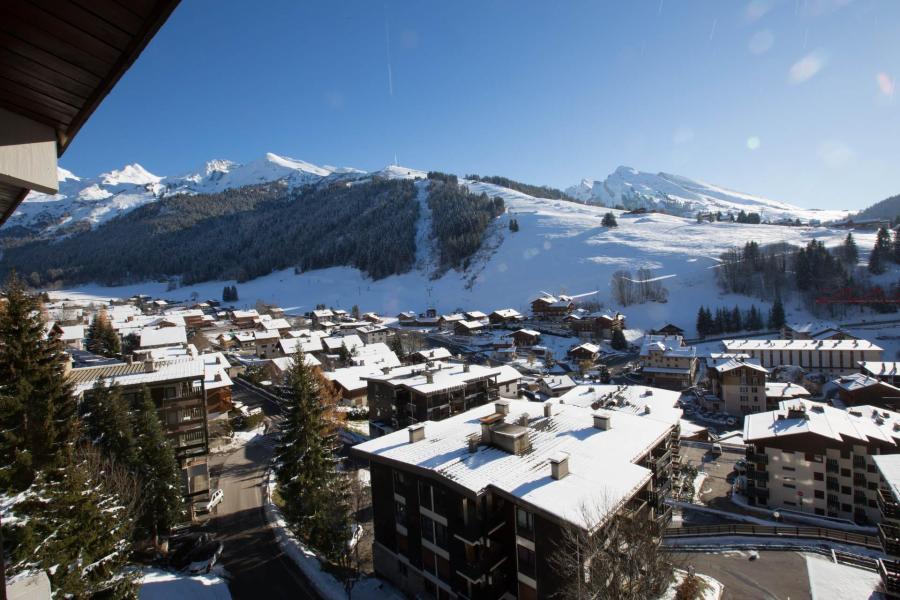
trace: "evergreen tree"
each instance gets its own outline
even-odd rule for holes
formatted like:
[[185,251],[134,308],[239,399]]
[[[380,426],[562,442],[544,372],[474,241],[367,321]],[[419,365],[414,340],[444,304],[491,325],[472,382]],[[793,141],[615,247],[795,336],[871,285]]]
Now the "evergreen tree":
[[283,438],[276,452],[276,472],[280,493],[285,503],[284,513],[294,530],[308,543],[332,560],[345,553],[350,531],[349,522],[349,510],[345,483],[336,469],[335,420],[334,408],[335,398],[323,377],[306,366],[303,354],[299,353],[295,359],[288,376],[289,389],[288,414],[282,425]]
[[887,267],[888,262],[893,260],[893,248],[888,230],[883,226],[878,232],[875,244],[871,253],[868,265],[868,270],[874,274],[880,274],[885,272]]
[[514,219],[510,219],[509,224],[509,230],[512,232],[518,232],[519,230],[519,225],[517,219],[512,218]]
[[768,317],[768,327],[773,330],[780,329],[785,325],[786,319],[782,302],[780,298],[776,298]]
[[99,311],[94,317],[88,329],[87,336],[87,349],[93,353],[108,357],[116,357],[120,351],[120,343],[118,335],[115,331],[110,322],[105,308]]
[[64,375],[64,356],[61,343],[55,334],[45,335],[39,298],[28,293],[20,279],[12,272],[4,289],[6,304],[0,304],[0,409],[0,490],[21,490],[27,488],[38,469],[65,464],[75,433],[75,403]]
[[697,332],[700,337],[705,337],[713,332],[714,325],[710,309],[702,306],[698,309],[697,324]]
[[859,261],[859,255],[858,248],[851,232],[848,232],[841,248],[841,257],[843,261],[851,271],[856,267]]
[[617,227],[617,220],[612,212],[606,212],[602,219],[601,225],[608,228]]
[[893,245],[892,249],[893,259],[895,263],[900,263],[900,229],[895,229],[894,232]]
[[747,317],[745,326],[750,331],[760,331],[764,326],[760,312],[755,305],[751,305]]
[[155,404],[148,389],[144,389],[133,411],[133,426],[134,436],[137,446],[137,461],[135,470],[143,485],[144,502],[137,520],[138,533],[144,539],[152,537],[155,541],[158,535],[167,533],[183,517],[185,508],[182,493],[181,475],[171,443],[166,436],[158,416]]
[[390,348],[396,355],[401,360],[406,356],[403,347],[402,340],[399,333],[395,333],[390,342]]
[[131,419],[130,410],[118,386],[106,387],[99,381],[86,396],[82,404],[82,413],[83,430],[87,440],[103,454],[114,458],[120,463],[130,467],[136,463],[137,452]]
[[731,331],[739,331],[743,330],[745,326],[743,322],[742,315],[739,307],[736,305],[732,311],[731,318],[731,324],[732,328]]
[[622,330],[617,328],[612,331],[611,345],[613,349],[620,350],[625,350],[629,347],[626,339]]
[[29,490],[19,497],[10,510],[17,518],[13,524],[4,523],[5,548],[11,559],[7,566],[7,576],[26,570],[42,569],[48,573],[55,596],[62,598],[86,598],[97,597],[122,599],[135,597],[134,571],[126,569],[130,553],[133,523],[132,509],[139,496],[136,484],[124,470],[88,451],[79,451],[68,465],[40,470]]

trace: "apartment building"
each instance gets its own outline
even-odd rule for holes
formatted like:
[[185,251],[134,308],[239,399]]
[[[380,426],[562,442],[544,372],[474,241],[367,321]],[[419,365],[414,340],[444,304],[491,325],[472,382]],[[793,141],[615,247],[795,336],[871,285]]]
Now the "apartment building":
[[360,376],[367,384],[367,400],[370,411],[370,430],[373,436],[396,430],[418,422],[442,420],[499,398],[499,383],[500,369],[462,363],[441,361],[396,367],[384,366],[381,372]]
[[156,406],[159,418],[172,445],[182,470],[185,497],[195,502],[205,500],[209,493],[209,474],[207,461],[209,451],[205,379],[208,368],[203,358],[195,357],[186,357],[159,361],[149,360],[130,363],[123,362],[93,367],[74,368],[69,371],[68,377],[73,387],[73,392],[79,401],[91,393],[98,382],[106,386],[117,385],[128,402],[135,402],[146,386]]
[[711,395],[716,398],[715,410],[736,416],[740,416],[752,413],[763,412],[772,408],[767,403],[766,379],[769,371],[760,365],[758,361],[751,359],[731,358],[723,362],[719,361],[707,364],[707,376]]
[[[601,535],[614,514],[649,520],[662,530],[670,520],[672,510],[662,502],[670,486],[672,456],[677,450],[679,410],[675,413],[651,410],[634,413],[585,407],[553,400],[544,403],[502,400],[479,406],[439,422],[422,422],[353,447],[352,453],[371,462],[374,525],[373,556],[375,571],[411,596],[480,600],[553,598],[560,589],[560,577],[551,560],[566,527],[580,527]],[[585,507],[599,507],[593,511],[581,510]]]
[[833,376],[846,375],[858,371],[859,361],[880,361],[883,349],[869,341],[856,339],[804,340],[781,339],[777,340],[753,339],[738,339],[723,341],[727,353],[744,353],[759,361],[762,366],[768,368],[791,365]]
[[878,502],[881,518],[879,525],[879,535],[883,549],[888,558],[879,560],[878,569],[886,596],[893,599],[900,598],[900,454],[876,455],[873,459],[880,476],[880,484],[878,492]]
[[744,438],[747,445],[747,495],[751,504],[852,520],[861,523],[879,522],[880,517],[877,501],[879,484],[877,471],[873,458],[879,455],[897,453],[900,440],[900,413],[870,406],[852,407],[845,410],[809,400],[792,400],[782,402],[777,410],[747,415],[744,425]]
[[671,389],[684,389],[693,386],[696,379],[698,361],[696,350],[693,346],[685,346],[681,336],[670,336],[647,335],[644,339],[640,353],[644,380],[649,386]]

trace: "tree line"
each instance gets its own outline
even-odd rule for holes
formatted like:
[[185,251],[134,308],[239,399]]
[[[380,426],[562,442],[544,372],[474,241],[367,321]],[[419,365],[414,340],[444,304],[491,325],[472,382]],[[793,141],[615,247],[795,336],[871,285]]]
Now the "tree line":
[[478,194],[470,193],[466,187],[447,181],[433,180],[430,185],[428,203],[432,213],[432,235],[437,241],[440,270],[468,268],[469,260],[481,245],[485,233],[492,220],[505,212],[505,205],[503,199],[499,197],[490,198],[486,193]]
[[772,330],[779,329],[785,324],[785,312],[780,299],[776,299],[766,317],[755,305],[751,305],[749,309],[742,310],[737,306],[731,309],[719,307],[713,312],[709,307],[701,306],[698,310],[696,325],[697,332],[700,337],[729,333],[746,331],[753,332],[762,330],[767,327]]
[[230,286],[226,286],[223,288],[222,299],[223,302],[237,302],[239,299],[237,287],[235,284]]
[[562,200],[577,202],[577,200],[559,189],[547,186],[541,186],[523,183],[501,176],[480,176],[476,174],[468,174],[465,178],[469,180],[493,184],[515,190],[533,197]]

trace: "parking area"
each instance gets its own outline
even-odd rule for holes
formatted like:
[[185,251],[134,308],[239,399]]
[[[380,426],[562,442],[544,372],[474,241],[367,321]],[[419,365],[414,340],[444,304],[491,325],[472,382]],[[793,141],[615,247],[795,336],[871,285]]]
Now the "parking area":
[[738,460],[743,459],[743,453],[732,451],[726,446],[721,455],[714,455],[708,447],[701,447],[682,445],[681,450],[682,462],[697,467],[699,471],[704,471],[707,475],[700,489],[700,499],[702,503],[709,504],[717,498],[725,498],[730,490],[734,474],[735,464]]
[[682,568],[693,566],[697,572],[713,577],[724,585],[723,600],[755,599],[764,600],[808,600],[812,598],[809,583],[806,562],[802,554],[794,552],[768,551],[759,553],[759,558],[751,561],[749,552],[693,553],[673,553],[676,564]]

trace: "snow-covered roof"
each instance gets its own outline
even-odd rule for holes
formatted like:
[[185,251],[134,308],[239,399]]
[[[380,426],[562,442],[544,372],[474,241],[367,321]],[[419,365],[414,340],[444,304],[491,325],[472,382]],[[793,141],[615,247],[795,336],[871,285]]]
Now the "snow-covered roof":
[[583,343],[570,349],[568,353],[573,353],[577,351],[582,350],[589,353],[595,354],[599,352],[601,348],[597,345],[592,343]]
[[236,310],[232,311],[232,317],[235,319],[254,319],[259,317],[258,311],[254,309],[248,310]]
[[900,501],[900,454],[881,454],[877,455],[873,455],[872,458],[882,477],[890,488],[895,501]]
[[510,382],[517,381],[522,377],[521,373],[511,366],[505,365],[501,365],[499,368],[499,373],[497,377],[497,383],[502,385]]
[[484,312],[477,310],[472,311],[466,311],[465,314],[470,320],[478,320],[483,319],[488,317]]
[[428,369],[426,364],[409,365],[390,369],[387,373],[381,372],[370,375],[367,379],[384,382],[396,387],[403,387],[425,395],[462,386],[471,381],[498,376],[499,368],[489,368],[481,365],[471,364],[440,362]]
[[677,423],[682,418],[682,411],[678,404],[681,392],[640,385],[591,384],[593,385],[579,385],[558,398],[560,403],[577,405],[583,408],[591,408],[595,406],[605,409],[644,415],[671,424]]
[[573,379],[567,375],[558,375],[554,376],[545,376],[540,379],[550,390],[566,389],[574,387],[576,385]]
[[290,328],[290,323],[284,318],[263,318],[260,323],[267,329],[278,329],[278,330]]
[[444,360],[452,358],[452,353],[446,347],[437,347],[429,349],[420,350],[411,354],[411,357],[425,361]]
[[765,393],[767,398],[789,399],[809,396],[810,392],[800,385],[795,383],[769,382],[765,384]]
[[294,354],[301,351],[305,353],[310,353],[322,351],[323,349],[321,340],[324,338],[318,337],[309,338],[303,337],[296,338],[283,338],[279,340],[278,344],[284,354]]
[[711,370],[713,370],[719,373],[724,373],[741,368],[747,368],[768,374],[769,370],[759,364],[759,360],[746,358],[731,358],[723,362],[719,362],[707,367]]
[[151,328],[143,328],[140,332],[140,347],[146,347],[185,344],[187,343],[186,331],[184,327],[177,326],[175,327]]
[[368,380],[362,378],[380,372],[380,368],[367,365],[340,368],[322,373],[326,378],[336,383],[349,392],[356,392],[366,388],[368,384]]
[[446,322],[461,321],[465,320],[465,316],[460,313],[452,313],[454,314],[442,315],[441,319]]
[[326,351],[331,352],[339,351],[341,347],[345,347],[352,352],[354,348],[362,347],[364,344],[358,335],[352,334],[353,335],[342,336],[326,337],[321,340],[324,345]]
[[680,358],[692,358],[696,357],[696,348],[693,346],[682,346],[683,336],[677,336],[645,335],[641,346],[640,357],[648,356],[652,353],[660,353],[667,357]]
[[[282,372],[289,370],[292,366],[294,361],[294,356],[288,356],[284,357],[277,357],[269,360]],[[321,366],[321,362],[314,356],[310,354],[304,354],[304,365],[311,367],[316,367]]]
[[723,341],[724,347],[730,352],[735,352],[757,350],[807,350],[838,351],[882,351],[882,348],[867,340],[859,339],[835,340],[794,340],[778,339],[774,340],[768,339],[736,339]]
[[512,318],[518,318],[522,317],[521,313],[514,309],[508,308],[507,309],[503,309],[495,310],[490,314],[495,315],[505,319]]
[[479,321],[468,321],[464,320],[458,322],[457,325],[469,330],[475,330],[483,328],[484,324]]
[[334,316],[334,312],[329,309],[319,309],[312,311],[313,316],[318,319],[329,318]]
[[838,325],[829,321],[811,321],[807,322],[795,322],[786,324],[786,329],[799,333],[807,334],[811,336],[830,330],[838,330],[840,329]]
[[[778,410],[746,415],[744,425],[744,439],[749,442],[761,440],[787,437],[800,434],[812,434],[841,442],[847,440],[855,440],[867,443],[871,440],[878,441],[895,445],[900,437],[900,414],[885,409],[868,406],[858,406],[845,410],[822,403],[804,399],[780,401]],[[795,409],[803,409],[801,413]]]
[[[481,436],[481,419],[494,413],[495,405],[487,404],[441,421],[424,423],[424,439],[410,444],[407,431],[397,431],[356,446],[355,450],[373,458],[380,457],[430,471],[475,494],[494,489],[517,498],[517,502],[592,531],[649,481],[652,472],[636,463],[671,430],[671,425],[646,416],[626,413],[612,414],[611,427],[605,431],[594,427],[594,410],[572,405],[552,403],[550,417],[543,417],[543,404],[524,401],[509,401],[508,424],[519,422],[523,414],[527,420],[526,431],[532,448],[524,454],[513,454],[492,445],[479,445],[475,452],[469,452],[469,438],[474,435]],[[568,475],[558,480],[551,477],[550,459],[560,457],[562,452],[568,457]],[[596,506],[597,511],[584,510]]]
[[91,389],[100,380],[105,385],[131,386],[155,383],[172,380],[204,378],[205,368],[203,360],[199,358],[188,357],[180,359],[162,361],[153,363],[153,369],[149,371],[143,362],[127,363],[120,363],[95,367],[90,367],[71,370],[68,376],[74,387],[74,393],[79,394]]
[[385,331],[388,329],[387,326],[378,324],[370,324],[357,327],[356,330],[358,333],[367,334],[373,333],[381,331]]
[[253,337],[254,341],[261,342],[269,342],[274,340],[278,340],[280,336],[277,330],[267,330],[263,331],[253,331]]
[[68,326],[60,326],[61,332],[60,339],[63,341],[77,341],[85,338],[85,325],[70,325]]
[[894,390],[899,397],[900,395],[900,389],[893,386],[878,379],[862,373],[855,373],[844,376],[842,376],[834,380],[834,384],[839,388],[846,391],[851,392],[869,388],[873,386],[882,386],[890,390]]
[[863,371],[871,375],[878,377],[895,377],[900,375],[900,362],[865,361],[861,361],[859,364]]
[[510,336],[517,334],[521,334],[526,335],[532,337],[540,337],[541,333],[535,330],[527,329],[519,329],[507,335]]
[[198,355],[204,364],[204,385],[207,390],[233,386],[233,383],[228,374],[228,370],[231,366],[225,356],[220,352]]
[[390,349],[385,343],[378,343],[368,344],[356,347],[354,353],[351,358],[351,362],[355,365],[359,366],[382,367],[395,367],[400,365],[401,363],[395,352]]

